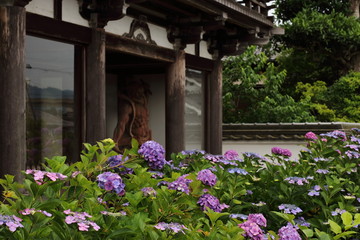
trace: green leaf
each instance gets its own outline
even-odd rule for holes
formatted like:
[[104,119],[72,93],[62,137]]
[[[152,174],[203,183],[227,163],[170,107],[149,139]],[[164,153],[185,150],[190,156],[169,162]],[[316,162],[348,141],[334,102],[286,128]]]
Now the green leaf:
[[344,232],[339,234],[334,237],[334,240],[340,239],[344,237],[346,238],[348,236],[353,235],[358,233],[354,231],[346,231],[348,232]]
[[309,237],[313,237],[314,233],[313,230],[309,229],[303,229],[302,231],[309,239]]
[[338,234],[342,232],[342,228],[335,222],[331,220],[329,220],[330,228],[331,226],[331,231],[335,233],[336,234]]
[[209,218],[212,224],[214,225],[218,219],[219,218],[222,216],[225,216],[230,214],[228,213],[222,213],[216,212],[207,207],[206,208],[205,214],[209,217]]
[[352,225],[353,220],[352,217],[351,213],[347,212],[343,212],[345,213],[341,214],[341,218],[343,222],[343,223],[345,226]]

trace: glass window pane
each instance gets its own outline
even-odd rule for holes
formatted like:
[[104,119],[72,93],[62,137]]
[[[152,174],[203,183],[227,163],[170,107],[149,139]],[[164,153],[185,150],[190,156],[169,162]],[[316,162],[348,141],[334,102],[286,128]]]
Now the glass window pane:
[[187,150],[196,149],[203,149],[203,98],[202,83],[203,77],[203,73],[200,71],[191,69],[187,69],[186,72],[185,100],[185,146]]
[[55,155],[64,155],[70,157],[74,149],[75,144],[74,123],[74,46],[69,44],[62,43],[30,36],[27,36],[25,41],[26,57],[26,67],[25,71],[27,102],[26,116],[27,122],[27,167],[38,167],[40,162],[46,157],[51,157]]

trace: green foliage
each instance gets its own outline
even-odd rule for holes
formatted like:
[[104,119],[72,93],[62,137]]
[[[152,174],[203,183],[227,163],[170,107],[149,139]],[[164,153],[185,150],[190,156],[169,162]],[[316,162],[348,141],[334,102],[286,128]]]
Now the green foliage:
[[306,82],[306,84],[299,82],[296,87],[296,92],[301,95],[301,101],[308,103],[313,115],[315,115],[318,120],[326,122],[333,121],[360,122],[360,95],[359,97],[360,89],[360,72],[352,72],[347,75],[342,77],[328,88],[325,82],[319,81],[312,84]]
[[[248,216],[255,213],[262,214],[267,220],[266,226],[260,226],[267,238],[279,239],[277,232],[288,223],[297,226],[297,231],[303,239],[355,239],[360,237],[357,226],[360,222],[360,180],[358,167],[360,155],[359,150],[360,130],[355,128],[350,137],[341,132],[336,131],[319,136],[306,137],[308,150],[301,152],[298,157],[290,158],[288,154],[276,152],[261,156],[254,153],[243,153],[240,157],[235,151],[228,151],[223,156],[207,154],[200,151],[186,151],[172,155],[172,160],[161,169],[162,177],[154,177],[145,158],[138,154],[138,144],[133,140],[133,148],[126,151],[125,155],[118,155],[112,150],[115,146],[112,140],[106,139],[94,145],[84,144],[85,148],[81,155],[81,161],[68,165],[64,156],[46,159],[42,173],[27,169],[23,183],[15,182],[13,176],[7,175],[4,179],[0,179],[3,200],[0,205],[0,220],[6,215],[21,219],[16,229],[0,221],[0,239],[155,239],[253,239],[238,225],[250,220],[241,218],[233,214],[243,214]],[[120,177],[124,184],[125,193],[118,194],[107,187],[120,185],[113,177],[106,187],[100,185],[99,174],[111,173]],[[199,177],[199,171],[210,168],[217,180],[211,185]],[[205,194],[210,194],[218,199],[218,203],[212,202],[202,210],[198,200]],[[293,204],[302,211],[288,213],[278,208],[282,204]],[[176,181],[182,176],[188,182],[171,189],[169,183]],[[114,166],[107,161],[115,156],[120,161]],[[173,223],[170,228],[166,229],[157,224]],[[222,210],[211,208],[220,204],[226,204]],[[82,216],[81,222],[74,221],[76,213]],[[154,190],[148,194],[142,189],[150,187]],[[303,217],[307,224],[299,222],[299,217]],[[293,183],[289,178],[298,178]],[[310,194],[315,189],[318,194]],[[328,170],[321,174],[319,170]],[[153,148],[152,155],[157,152]],[[183,191],[188,187],[189,191]]]
[[291,122],[314,121],[314,118],[309,115],[307,105],[300,102],[295,102],[293,98],[288,95],[281,94],[280,90],[286,75],[286,71],[278,71],[274,64],[270,62],[267,56],[253,45],[247,49],[242,55],[228,58],[224,61],[223,80],[223,99],[224,105],[223,110],[223,116],[224,122],[230,123],[239,122]]

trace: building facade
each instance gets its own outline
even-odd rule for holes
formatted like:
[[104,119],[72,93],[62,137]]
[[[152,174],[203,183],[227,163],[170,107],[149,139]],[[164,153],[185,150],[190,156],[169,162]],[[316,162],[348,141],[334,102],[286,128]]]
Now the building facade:
[[119,143],[126,132],[130,137],[139,135],[139,140],[153,139],[165,146],[167,153],[177,152],[186,149],[200,148],[215,154],[222,153],[222,69],[221,60],[223,56],[237,54],[250,44],[264,44],[276,30],[268,13],[267,1],[255,0],[236,1],[231,0],[24,0],[0,0],[0,147],[3,157],[0,162],[0,173],[17,175],[26,167],[38,166],[42,158],[57,155],[66,155],[70,161],[77,161],[83,142],[93,143],[104,138],[119,138]]

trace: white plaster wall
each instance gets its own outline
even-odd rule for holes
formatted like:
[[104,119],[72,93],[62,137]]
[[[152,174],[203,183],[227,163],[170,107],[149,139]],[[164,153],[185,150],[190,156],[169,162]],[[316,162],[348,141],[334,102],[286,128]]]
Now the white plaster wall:
[[189,54],[195,55],[195,44],[188,44],[185,49],[185,52]]
[[200,44],[200,57],[203,57],[208,59],[212,59],[211,53],[210,55],[207,49],[207,42],[205,41],[201,41]]
[[29,12],[45,16],[53,18],[54,16],[54,8],[53,1],[51,0],[32,0],[25,8],[27,12]]
[[[79,13],[79,5],[77,0],[63,0],[62,5],[62,19],[63,21],[72,23],[83,26],[89,27],[88,21],[86,19],[82,18],[80,14]],[[50,3],[50,0],[46,0],[49,1]]]
[[224,153],[228,150],[234,150],[238,152],[240,154],[244,152],[251,152],[259,154],[264,156],[266,154],[271,154],[271,148],[275,147],[279,147],[283,148],[288,149],[292,152],[292,156],[291,159],[297,159],[301,149],[306,149],[304,141],[223,141],[223,153]]

